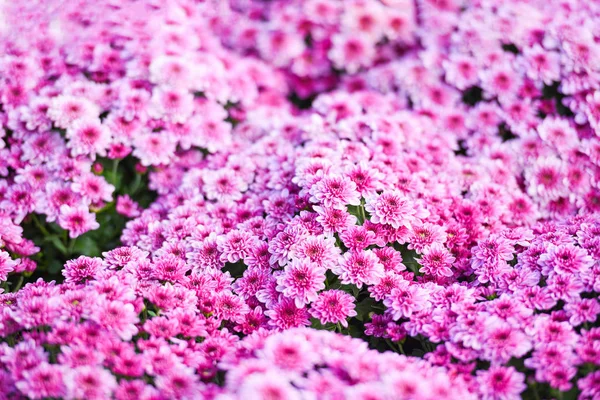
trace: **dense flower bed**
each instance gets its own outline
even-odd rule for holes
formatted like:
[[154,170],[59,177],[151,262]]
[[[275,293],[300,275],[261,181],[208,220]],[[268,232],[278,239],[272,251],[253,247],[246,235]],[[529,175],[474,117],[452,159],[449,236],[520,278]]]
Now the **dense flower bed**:
[[589,1],[335,0],[285,1],[54,1],[3,3],[0,46],[0,398],[135,399],[197,398],[218,399],[437,399],[600,398],[600,44],[600,5]]

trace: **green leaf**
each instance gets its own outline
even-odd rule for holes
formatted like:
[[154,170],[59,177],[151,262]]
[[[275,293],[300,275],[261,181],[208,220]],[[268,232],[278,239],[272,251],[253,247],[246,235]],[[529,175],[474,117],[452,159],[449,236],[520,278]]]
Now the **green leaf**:
[[228,272],[226,271],[230,272],[231,276],[235,278],[238,278],[242,276],[244,272],[247,268],[243,261],[239,261],[235,263],[226,263],[224,267],[223,266],[223,271]]
[[356,338],[361,338],[363,334],[363,330],[358,327],[351,324],[350,324],[348,328],[348,334],[353,337]]
[[62,269],[63,265],[61,261],[54,259],[52,260],[50,260],[48,264],[48,272],[51,274],[58,274]]
[[357,312],[357,316],[356,317],[359,321],[363,322],[368,318],[368,314],[372,311],[373,311],[373,307],[376,302],[373,298],[369,297],[367,297],[356,305],[355,311]]
[[93,238],[89,236],[84,235],[78,238],[73,249],[75,253],[85,255],[91,257],[96,257],[101,255],[101,251],[96,242]]
[[65,254],[67,253],[67,249],[61,240],[57,235],[52,235],[44,237],[44,241],[52,242],[52,245],[62,253]]
[[339,289],[344,291],[350,294],[354,297],[357,298],[360,291],[355,285],[344,284],[340,284],[339,287]]

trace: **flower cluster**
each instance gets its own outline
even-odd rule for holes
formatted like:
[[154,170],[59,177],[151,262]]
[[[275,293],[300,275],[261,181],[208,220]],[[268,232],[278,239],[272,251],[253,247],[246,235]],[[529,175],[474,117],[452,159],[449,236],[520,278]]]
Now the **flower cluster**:
[[[228,394],[219,398],[226,400],[279,398],[284,399],[302,399],[309,393],[318,393],[321,398],[376,399],[399,398],[440,399],[477,399],[460,377],[448,375],[444,368],[436,367],[421,359],[389,353],[382,353],[368,349],[365,342],[356,339],[304,328],[295,328],[265,337],[265,332],[257,332],[241,342],[234,356],[227,357],[222,363],[228,370],[225,386]],[[513,371],[509,369],[499,369],[497,373],[511,379]],[[516,384],[524,384],[514,378]]]
[[224,44],[242,54],[260,57],[285,73],[293,91],[302,97],[310,96],[335,87],[340,73],[353,73],[396,58],[414,47],[418,40],[415,2],[411,0],[376,1],[351,0],[342,2],[334,0],[296,0],[265,3],[261,1],[239,1],[219,2],[219,7],[207,8],[206,14],[215,20],[214,26]]
[[[282,76],[264,63],[225,50],[210,32],[203,32],[201,46],[196,32],[205,28],[206,20],[190,14],[174,25],[172,18],[182,10],[175,5],[165,4],[157,8],[149,5],[139,8],[134,4],[92,6],[86,2],[72,2],[67,5],[57,1],[52,4],[7,4],[3,12],[11,28],[2,34],[0,50],[0,242],[17,260],[15,266],[2,266],[3,271],[30,272],[42,261],[42,270],[48,271],[49,258],[64,260],[78,254],[100,253],[93,242],[116,242],[125,219],[139,216],[139,201],[149,205],[152,196],[148,196],[147,167],[159,168],[177,157],[202,158],[202,151],[210,153],[228,150],[232,140],[232,125],[248,111],[269,113],[268,102],[282,104],[287,88]],[[84,234],[98,229],[101,223],[119,226],[115,231]],[[18,226],[43,234],[35,244],[33,236],[21,233]],[[30,23],[37,23],[38,35],[30,36]],[[57,13],[53,16],[35,13],[36,8]],[[77,30],[78,35],[66,34]],[[7,279],[2,272],[0,281]]]
[[[600,53],[600,7],[595,2],[418,0],[204,1],[73,3],[54,8],[47,5],[7,3],[4,17],[11,29],[2,33],[0,65],[0,282],[0,397],[129,398],[339,398],[508,399],[577,396],[582,400],[600,397]],[[26,35],[33,21],[45,35]]]

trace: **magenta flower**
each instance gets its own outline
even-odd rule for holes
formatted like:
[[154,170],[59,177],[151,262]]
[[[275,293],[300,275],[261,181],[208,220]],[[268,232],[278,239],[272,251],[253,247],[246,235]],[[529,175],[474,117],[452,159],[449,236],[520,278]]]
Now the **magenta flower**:
[[60,213],[58,217],[58,224],[63,228],[69,231],[69,237],[73,239],[91,230],[98,229],[100,226],[96,220],[95,214],[89,212],[88,208],[83,206],[71,207],[67,205],[62,205],[60,209]]
[[593,265],[593,260],[584,249],[575,246],[571,244],[564,244],[566,245],[553,246],[553,245],[548,248],[547,252],[541,255],[538,262],[544,267],[543,271],[547,276],[552,271],[559,274],[567,274],[571,275],[577,273],[583,272]]
[[353,284],[360,288],[365,284],[370,285],[378,283],[384,277],[384,268],[375,254],[370,250],[362,250],[358,251],[349,251],[344,254],[340,264],[331,269],[340,279],[343,284]]
[[409,200],[399,192],[395,191],[387,191],[382,194],[375,197],[371,197],[367,198],[367,202],[365,208],[371,215],[370,221],[374,223],[388,224],[397,229],[402,226],[410,229],[413,224],[426,215],[417,211]]
[[340,254],[340,250],[336,245],[335,237],[328,237],[310,236],[293,246],[293,257],[301,259],[306,259],[320,267],[327,269],[333,268],[338,262]]
[[6,252],[0,249],[0,281],[6,281],[8,274],[14,270],[17,265],[17,262],[11,259],[10,255]]
[[310,303],[317,299],[317,293],[321,290],[325,288],[325,269],[306,260],[293,260],[286,265],[282,273],[277,276],[277,290],[287,297],[293,299],[298,308]]
[[344,207],[349,204],[352,205],[360,205],[360,196],[357,190],[356,185],[352,180],[348,180],[341,176],[330,175],[325,177],[319,181],[316,185],[312,186],[311,191],[312,196],[311,201],[321,204],[329,208],[337,208]]
[[418,261],[422,266],[419,271],[424,274],[428,274],[441,277],[450,277],[453,273],[451,268],[456,259],[452,255],[444,246],[438,243],[434,243],[423,250],[423,255]]
[[67,388],[67,398],[75,398],[100,399],[105,398],[111,394],[117,384],[115,377],[105,369],[99,366],[82,366],[71,370],[66,374],[65,381]]
[[32,369],[24,371],[22,379],[15,384],[19,391],[32,399],[39,399],[51,397],[64,397],[66,394],[66,389],[64,381],[63,370],[60,366],[50,364],[45,362]]
[[278,303],[274,304],[272,308],[264,313],[270,318],[269,324],[274,326],[282,330],[294,327],[306,326],[310,325],[309,316],[307,310],[303,307],[301,308],[297,307],[294,300],[286,298],[282,298]]
[[301,373],[306,370],[311,369],[318,360],[315,352],[310,343],[300,336],[283,335],[278,337],[274,337],[266,343],[263,351],[263,357],[271,364],[285,371],[292,371]]
[[356,316],[357,314],[355,310],[354,298],[350,295],[340,290],[328,290],[320,293],[317,299],[312,303],[310,312],[312,316],[320,320],[321,324],[332,323],[339,323],[346,328],[348,327],[348,323],[347,318]]
[[487,400],[517,400],[521,398],[520,394],[526,389],[526,385],[524,381],[524,377],[522,373],[516,371],[515,367],[492,366],[488,371],[478,371],[477,380],[479,384],[481,398]]
[[76,259],[67,261],[67,262],[62,272],[67,282],[82,283],[87,280],[94,279],[98,273],[99,273],[104,269],[104,265],[102,259],[94,257],[94,258],[83,256]]
[[416,312],[423,310],[429,306],[429,302],[425,290],[414,284],[411,284],[406,281],[400,281],[390,294],[384,301],[384,303],[391,313],[395,321],[401,318],[409,318]]
[[67,131],[67,137],[69,140],[66,145],[71,149],[71,154],[75,156],[80,155],[90,155],[93,160],[97,154],[102,156],[106,155],[106,150],[108,149],[111,139],[111,134],[107,127],[103,125],[98,119],[82,119],[80,118],[71,124]]
[[132,199],[129,195],[117,196],[116,210],[119,214],[123,215],[129,218],[134,218],[140,216],[141,210],[139,204]]
[[139,320],[133,305],[129,303],[123,303],[119,301],[101,301],[93,315],[92,318],[101,325],[116,332],[123,340],[130,340],[134,335],[138,333],[138,329],[135,325]]

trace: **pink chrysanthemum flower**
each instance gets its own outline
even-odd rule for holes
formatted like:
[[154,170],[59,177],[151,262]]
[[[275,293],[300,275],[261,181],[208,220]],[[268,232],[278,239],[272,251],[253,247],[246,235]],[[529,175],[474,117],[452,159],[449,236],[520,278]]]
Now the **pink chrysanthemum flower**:
[[520,394],[527,388],[524,375],[516,370],[515,367],[493,366],[485,371],[478,371],[476,380],[479,384],[480,395],[483,400],[517,400],[521,399]]
[[482,86],[490,96],[497,96],[502,101],[514,97],[516,92],[517,87],[521,84],[522,77],[516,73],[513,68],[506,64],[501,63],[482,73],[481,80],[482,78]]
[[65,377],[65,381],[67,388],[67,398],[78,398],[95,399],[99,400],[109,398],[117,385],[115,377],[107,370],[98,366],[82,366],[68,371]]
[[301,245],[307,237],[307,231],[301,226],[288,226],[269,241],[268,248],[271,255],[269,260],[272,264],[276,263],[281,266],[285,265],[292,256],[292,254],[296,246]]
[[347,318],[356,316],[358,314],[355,310],[354,297],[340,290],[328,290],[320,293],[317,299],[312,303],[310,311],[312,316],[319,319],[322,324],[331,323],[337,324],[338,323],[347,328],[348,324]]
[[435,243],[423,249],[423,255],[418,261],[422,266],[419,271],[424,274],[428,274],[440,277],[451,277],[453,274],[451,267],[456,259],[444,246],[438,243]]
[[384,275],[384,269],[377,256],[370,250],[363,250],[359,251],[349,251],[343,255],[343,259],[339,265],[335,266],[332,270],[340,279],[343,284],[353,284],[360,288],[365,284],[370,285],[378,283]]
[[191,60],[186,60],[180,57],[166,55],[156,56],[149,67],[150,81],[156,84],[161,85],[170,86],[176,88],[188,89],[192,83],[194,78],[192,70],[193,64]]
[[102,259],[95,257],[94,258],[82,256],[76,259],[67,261],[63,269],[62,273],[65,277],[66,282],[82,283],[88,280],[94,279],[96,275],[104,269]]
[[293,248],[293,257],[300,259],[307,259],[312,263],[318,266],[326,269],[330,269],[334,267],[338,261],[340,256],[340,249],[336,245],[335,237],[309,236],[309,237],[297,244]]
[[559,274],[571,275],[583,272],[589,268],[594,264],[594,261],[584,248],[577,247],[572,244],[565,244],[557,246],[551,245],[544,254],[540,255],[539,262],[543,267],[542,272],[548,276],[552,271]]
[[256,237],[249,232],[238,230],[232,230],[224,236],[220,236],[217,240],[217,245],[218,249],[221,254],[220,259],[224,262],[234,263],[245,258],[249,255],[251,250],[256,244]]
[[31,186],[27,183],[18,183],[10,186],[0,202],[0,209],[8,211],[14,215],[14,222],[18,224],[31,212],[35,210],[35,199],[33,195]]
[[185,123],[192,114],[194,105],[193,102],[193,96],[191,93],[173,88],[162,87],[158,87],[154,89],[149,110],[152,116],[156,118],[161,118],[176,123]]
[[55,125],[61,128],[66,129],[70,127],[74,122],[80,119],[97,118],[100,113],[98,106],[85,98],[79,98],[67,95],[60,95],[51,100],[47,113],[50,119],[53,120]]
[[63,370],[62,366],[49,364],[45,362],[31,369],[23,371],[23,379],[19,381],[15,384],[18,389],[30,399],[57,398],[63,398],[66,394],[66,389],[64,381]]
[[528,193],[533,196],[538,196],[544,199],[553,200],[568,193],[566,182],[566,164],[561,160],[555,157],[548,157],[544,158],[539,158],[531,168],[526,170],[526,176],[529,182]]
[[277,276],[277,289],[287,297],[293,299],[298,308],[310,303],[316,299],[319,291],[325,288],[325,269],[307,260],[292,260],[285,268],[281,274]]
[[261,355],[273,365],[285,371],[302,372],[313,368],[314,363],[318,361],[318,355],[312,347],[312,344],[303,337],[284,333],[282,336],[273,336],[267,339]]
[[112,201],[112,194],[116,188],[112,185],[107,183],[103,177],[89,173],[79,176],[71,186],[74,192],[79,194],[92,203],[99,203],[103,201],[108,202]]
[[124,267],[130,262],[137,262],[146,259],[149,253],[136,247],[119,247],[102,254],[107,264],[113,267],[113,268]]
[[513,357],[519,358],[525,355],[532,347],[531,340],[520,330],[494,316],[487,319],[485,323],[485,328],[483,334],[483,350],[485,358],[495,363],[506,363]]
[[310,325],[309,316],[308,312],[305,307],[298,308],[293,299],[283,298],[279,299],[281,300],[272,306],[274,307],[264,312],[270,319],[269,324],[283,330],[295,327],[306,326]]
[[243,383],[239,389],[239,397],[246,399],[271,399],[294,400],[301,400],[302,396],[292,385],[287,377],[281,373],[275,370],[271,370],[266,373],[255,373],[244,379]]
[[334,175],[325,177],[322,179],[315,185],[311,187],[310,192],[312,194],[311,201],[317,203],[323,204],[325,207],[334,208],[344,207],[349,204],[354,205],[360,205],[360,196],[356,189],[356,185],[353,181],[348,180],[341,176],[336,176]]
[[135,324],[139,322],[138,315],[134,308],[133,304],[120,302],[121,301],[100,301],[92,317],[97,322],[106,328],[115,332],[124,340],[128,341],[139,332]]
[[597,397],[600,393],[600,371],[596,371],[590,373],[586,376],[578,381],[578,386],[581,391],[581,396],[584,398],[589,397],[587,398],[592,398]]
[[214,171],[204,176],[205,185],[204,190],[208,199],[227,200],[238,200],[242,197],[242,193],[246,191],[248,187],[246,182],[232,170],[227,169],[223,169],[218,171]]
[[567,120],[549,117],[544,119],[537,129],[541,139],[557,148],[561,152],[567,152],[578,146],[579,142],[577,133]]
[[362,197],[366,197],[375,195],[377,190],[381,190],[383,186],[382,183],[384,176],[381,172],[364,161],[348,167],[345,171],[345,175],[356,185],[356,189]]
[[582,324],[587,322],[592,323],[596,321],[597,317],[600,313],[600,304],[597,299],[579,299],[575,300],[571,303],[565,304],[565,311],[570,315],[569,322],[574,326],[578,326]]
[[163,132],[148,132],[134,137],[134,142],[135,148],[133,152],[133,155],[139,158],[143,166],[167,164],[174,155],[176,147],[176,143],[171,136],[168,135]]
[[425,214],[415,209],[410,200],[397,191],[386,191],[382,194],[374,197],[368,197],[365,208],[371,215],[370,221],[374,223],[388,224],[397,229],[403,226],[410,229],[414,223],[419,222],[419,219],[428,216]]
[[389,296],[383,302],[390,311],[395,321],[401,318],[410,318],[414,313],[422,310],[429,305],[428,297],[426,291],[422,288],[415,284],[411,284],[406,281],[399,281],[396,288],[394,288]]
[[156,279],[163,281],[177,282],[183,279],[190,268],[182,259],[172,254],[166,254],[154,260],[154,275]]
[[546,84],[550,84],[554,81],[560,81],[560,54],[554,51],[549,51],[543,48],[538,44],[536,44],[532,47],[526,47],[524,50],[524,57],[527,64],[527,69],[526,73],[529,78],[542,80]]
[[370,294],[374,299],[378,301],[383,300],[391,294],[392,290],[398,286],[398,282],[402,280],[400,276],[392,272],[386,272],[385,276],[376,284],[369,287],[368,290]]
[[273,64],[279,66],[285,66],[289,64],[291,60],[300,55],[303,51],[305,47],[302,37],[293,31],[283,30],[276,29],[278,30],[270,30],[263,32],[263,34],[259,36],[257,45],[261,55],[263,58],[272,60]]
[[473,259],[472,263],[475,269],[482,265],[487,264],[495,265],[501,262],[505,262],[513,259],[514,248],[507,239],[500,237],[495,237],[480,241],[478,245],[472,249]]
[[374,232],[368,230],[362,226],[351,226],[339,236],[346,247],[351,250],[362,250],[376,243],[376,237]]
[[85,119],[81,118],[71,124],[67,130],[66,135],[68,139],[67,145],[71,150],[72,156],[83,155],[89,155],[94,160],[96,155],[105,156],[111,141],[111,134],[108,128],[101,123],[99,119]]
[[98,229],[100,226],[95,217],[95,214],[89,212],[88,208],[82,205],[71,207],[67,205],[62,205],[60,209],[60,213],[58,217],[58,225],[69,231],[69,237],[73,239],[91,230]]
[[446,241],[447,235],[444,228],[441,226],[425,222],[424,224],[413,226],[411,238],[409,240],[408,248],[421,252],[426,247],[435,243],[442,244]]
[[334,233],[344,231],[348,227],[356,224],[357,218],[350,214],[345,210],[334,208],[326,208],[317,206],[313,206],[313,208],[318,215],[317,220],[322,226],[326,234],[333,235]]
[[0,281],[6,281],[9,273],[13,271],[17,265],[16,261],[12,260],[9,254],[3,250],[0,250]]
[[384,266],[385,271],[391,271],[397,273],[399,273],[406,270],[406,266],[401,262],[403,261],[401,253],[390,247],[375,248],[373,251],[379,259],[380,263]]
[[355,73],[362,67],[370,64],[375,56],[375,47],[372,40],[367,36],[363,34],[339,34],[333,37],[333,46],[329,53],[329,57],[338,68],[343,68],[349,73]]
[[479,81],[478,70],[475,60],[469,56],[463,55],[452,54],[447,61],[444,61],[443,65],[446,73],[445,78],[447,82],[454,85],[459,89],[464,90],[474,85]]
[[129,218],[133,218],[137,217],[141,214],[141,210],[139,204],[132,199],[129,195],[122,195],[117,197],[116,210],[118,213]]

